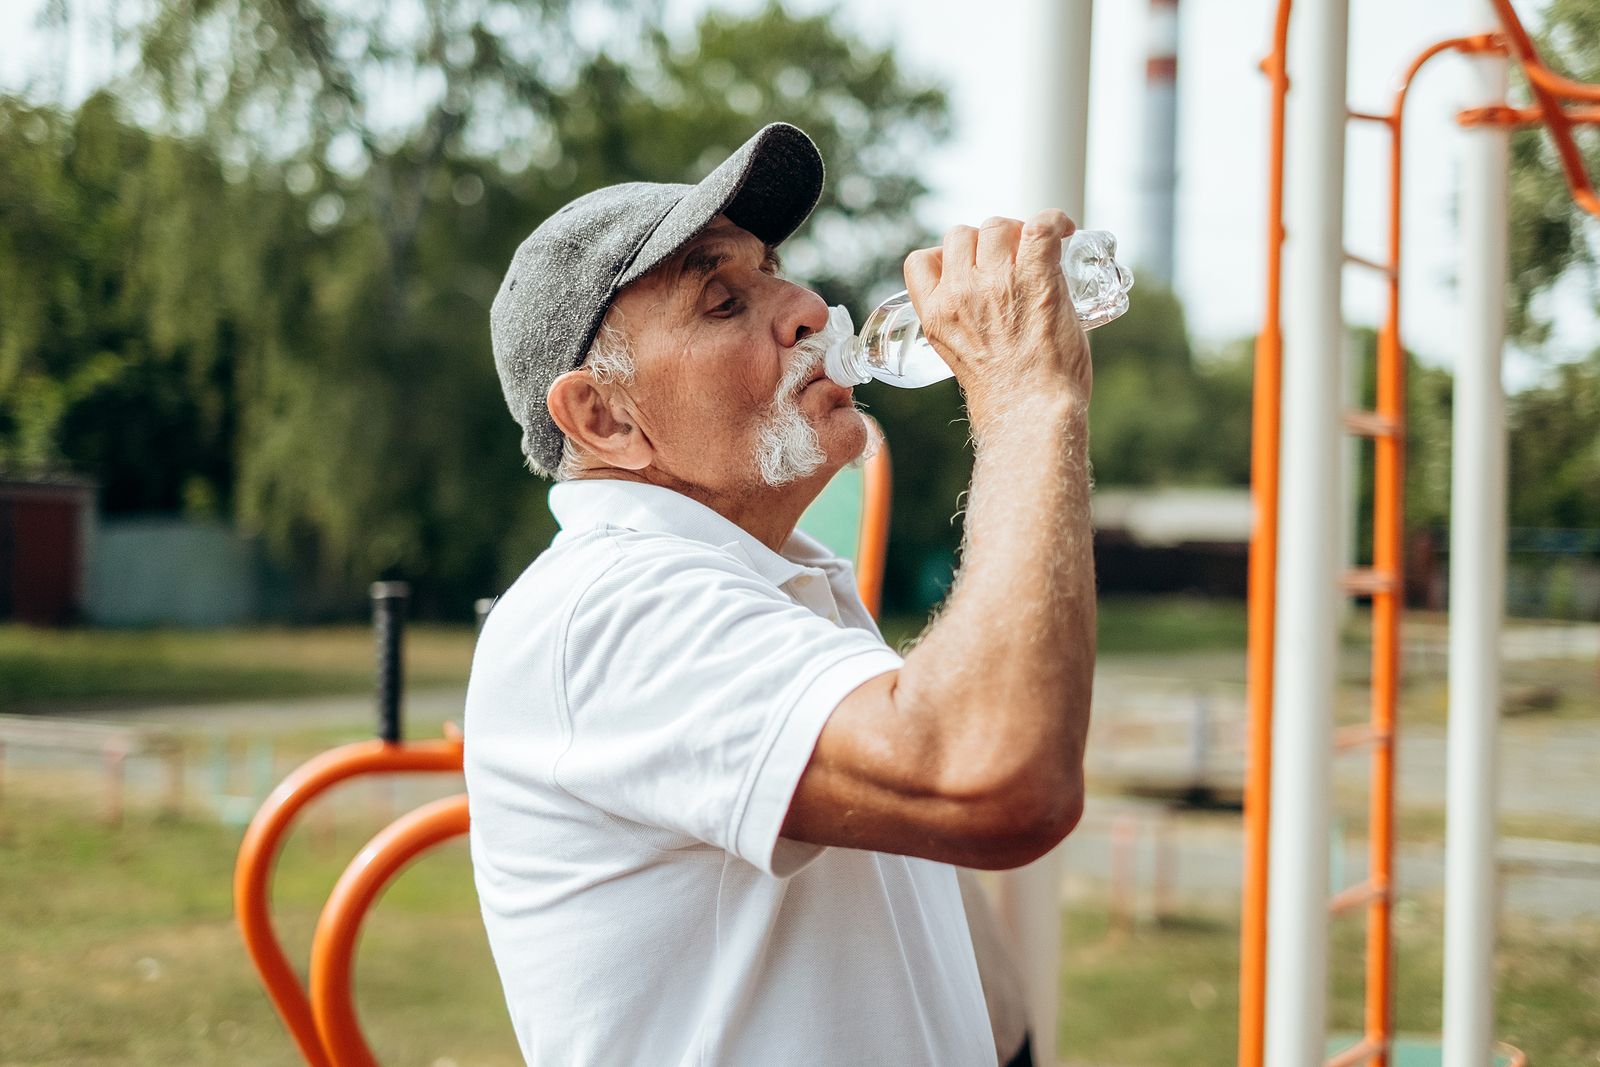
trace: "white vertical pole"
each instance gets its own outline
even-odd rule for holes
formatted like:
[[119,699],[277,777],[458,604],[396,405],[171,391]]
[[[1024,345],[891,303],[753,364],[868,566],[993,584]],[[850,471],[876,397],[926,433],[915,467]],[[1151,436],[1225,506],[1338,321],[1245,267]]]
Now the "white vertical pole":
[[[1038,108],[1040,121],[1033,127],[1019,180],[1027,215],[1048,207],[1059,207],[1080,224],[1084,223],[1090,62],[1093,0],[1033,0],[1028,9],[1030,34],[1018,44],[1020,53],[1007,59],[1028,65],[1022,91],[1030,97],[1023,105]],[[1039,1067],[1056,1067],[1061,957],[1061,863],[1059,848],[1024,868],[1004,873],[998,881],[996,905],[1021,972],[1027,999],[1034,1063]]]
[[[1496,914],[1495,826],[1498,794],[1497,741],[1500,694],[1500,632],[1504,606],[1506,527],[1506,437],[1501,362],[1504,337],[1507,258],[1508,135],[1503,129],[1484,127],[1465,132],[1462,168],[1459,316],[1464,330],[1455,374],[1452,437],[1452,494],[1449,578],[1449,719],[1447,745],[1447,803],[1443,1039],[1443,1067],[1483,1067],[1491,1062]],[[1484,55],[1468,58],[1468,106],[1504,103],[1507,84],[1505,59]],[[1466,10],[1480,26],[1493,26],[1493,14],[1485,0],[1468,0]]]
[[1266,1067],[1305,1067],[1323,1062],[1326,1020],[1330,773],[1339,597],[1341,491],[1340,405],[1344,335],[1341,294],[1348,0],[1309,0],[1297,7],[1289,44],[1293,87],[1288,100],[1286,156],[1286,230],[1281,492],[1270,850],[1265,1058]]

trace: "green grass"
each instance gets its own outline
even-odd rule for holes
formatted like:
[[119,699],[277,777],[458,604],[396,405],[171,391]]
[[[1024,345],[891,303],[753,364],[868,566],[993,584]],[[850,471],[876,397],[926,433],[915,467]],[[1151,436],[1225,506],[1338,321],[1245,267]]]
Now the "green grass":
[[[1243,601],[1185,596],[1143,596],[1121,595],[1099,597],[1097,637],[1099,654],[1108,656],[1171,653],[1216,650],[1244,650],[1246,642],[1246,609]],[[880,626],[890,647],[901,648],[920,633],[926,620],[919,616],[904,615],[887,617]]]
[[[133,815],[119,832],[95,824],[90,809],[11,790],[0,805],[0,1043],[0,1064],[59,1065],[290,1064],[298,1058],[250,970],[231,919],[230,880],[238,834],[207,823]],[[1127,933],[1110,927],[1103,903],[1077,902],[1066,913],[1060,1043],[1066,1062],[1142,1067],[1233,1064],[1238,930],[1233,916],[1185,915]],[[357,967],[358,1002],[364,1025],[385,1065],[514,1064],[519,1060],[476,910],[465,849],[458,843],[424,858],[402,876],[368,921]],[[1599,925],[1551,929],[1508,923],[1501,940],[1497,1034],[1523,1048],[1540,1067],[1592,1067],[1600,1053]],[[292,959],[304,960],[317,908],[348,857],[374,829],[376,815],[346,813],[331,843],[293,836],[279,866],[275,910]],[[1405,1031],[1436,1032],[1439,1025],[1440,924],[1437,903],[1406,901],[1397,909],[1399,1021]],[[1346,920],[1335,924],[1332,1026],[1349,1030],[1360,1022],[1360,926]]]
[[[285,1064],[299,1062],[291,1042],[257,983],[232,920],[231,878],[238,833],[197,821],[132,817],[120,832],[103,828],[83,812],[11,793],[0,808],[0,966],[0,1064],[56,1065]],[[404,873],[368,920],[355,977],[362,1019],[382,1063],[429,1066],[444,1057],[466,1065],[520,1063],[477,911],[464,844],[455,843],[425,857]],[[341,868],[375,827],[346,824],[330,846],[315,847],[305,834],[292,838],[279,867],[274,908],[292,960],[305,960],[317,911]]]
[[[1235,917],[1184,916],[1132,933],[1112,929],[1102,909],[1068,911],[1064,934],[1064,973],[1059,1035],[1061,1053],[1070,1061],[1121,1065],[1229,1067],[1236,1062],[1238,930]],[[1600,1059],[1600,979],[1593,962],[1600,957],[1600,925],[1554,930],[1510,922],[1502,929],[1497,965],[1497,1037],[1521,1048],[1538,1067],[1588,1067]],[[1399,1033],[1437,1034],[1441,1025],[1442,918],[1437,902],[1402,901],[1396,916],[1396,1017]],[[1348,919],[1333,922],[1329,1026],[1332,1031],[1357,1033],[1362,1026],[1362,925]]]
[[[204,630],[50,630],[3,624],[0,628],[0,712],[77,710],[176,703],[197,703],[361,693],[372,687],[372,637],[365,626]],[[1100,602],[1100,650],[1105,655],[1244,648],[1244,604],[1180,597],[1105,597]],[[467,627],[412,626],[406,633],[408,683],[421,687],[465,684],[474,638]],[[922,617],[903,616],[886,619],[882,628],[891,646],[904,647],[925,625]]]
[[1105,596],[1098,603],[1098,652],[1103,655],[1159,654],[1209,650],[1244,650],[1247,638],[1246,607],[1244,601],[1184,596]]
[[[0,712],[258,699],[365,692],[373,686],[373,645],[370,629],[357,626],[296,629],[270,628],[204,631],[163,630],[50,630],[0,625]],[[474,636],[468,627],[413,626],[406,633],[407,680],[414,686],[465,684]]]

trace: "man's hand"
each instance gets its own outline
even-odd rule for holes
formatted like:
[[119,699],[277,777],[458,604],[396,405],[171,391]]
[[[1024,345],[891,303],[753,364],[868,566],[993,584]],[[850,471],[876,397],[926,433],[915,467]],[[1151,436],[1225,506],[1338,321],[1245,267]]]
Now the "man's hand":
[[1063,240],[1075,230],[1073,221],[1054,208],[1039,213],[1025,225],[1016,219],[991,217],[978,229],[961,225],[947,232],[942,247],[918,250],[908,257],[903,268],[908,290],[928,339],[952,368],[965,393],[975,428],[1035,396],[1054,392],[1086,406],[1093,386],[1088,346],[1071,301],[1061,264]]

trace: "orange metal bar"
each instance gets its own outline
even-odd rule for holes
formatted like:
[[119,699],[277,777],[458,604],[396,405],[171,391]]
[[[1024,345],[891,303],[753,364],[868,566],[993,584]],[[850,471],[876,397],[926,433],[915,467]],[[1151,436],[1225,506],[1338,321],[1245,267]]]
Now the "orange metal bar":
[[317,1029],[333,1067],[379,1067],[362,1033],[355,1009],[352,975],[354,951],[366,913],[389,882],[417,856],[440,843],[468,832],[468,798],[462,794],[434,801],[404,815],[379,832],[349,865],[330,894],[319,920],[313,942],[310,973],[311,1001]]
[[1345,262],[1366,268],[1387,276],[1393,276],[1394,270],[1391,265],[1383,263],[1345,251],[1343,257]]
[[1330,913],[1337,914],[1389,898],[1387,883],[1373,878],[1345,888],[1330,898],[1328,906]]
[[[1349,568],[1341,578],[1341,587],[1347,593],[1360,596],[1373,596],[1392,591],[1397,584],[1395,575],[1373,568]],[[1377,506],[1375,501],[1375,524]]]
[[1595,192],[1572,134],[1572,124],[1562,107],[1562,101],[1571,100],[1600,105],[1600,87],[1572,81],[1550,70],[1540,59],[1532,41],[1509,0],[1491,0],[1502,25],[1504,44],[1521,67],[1558,153],[1572,198],[1587,212],[1600,218],[1600,198]]
[[1342,752],[1370,745],[1389,744],[1392,740],[1392,735],[1378,731],[1370,722],[1349,725],[1339,728],[1334,732],[1334,751]]
[[1351,1067],[1359,1063],[1369,1063],[1375,1059],[1387,1058],[1388,1044],[1367,1038],[1330,1058],[1325,1063],[1324,1067]]
[[888,536],[890,523],[892,468],[888,445],[880,428],[873,421],[871,430],[879,440],[877,451],[864,465],[864,497],[856,566],[858,594],[874,620],[879,616]]
[[1375,891],[1368,901],[1365,962],[1364,1044],[1377,1044],[1376,1065],[1388,1067],[1394,1028],[1392,912],[1394,784],[1394,756],[1400,663],[1399,633],[1404,603],[1403,546],[1404,536],[1405,362],[1401,334],[1401,299],[1404,105],[1412,79],[1439,49],[1415,61],[1395,94],[1389,129],[1389,201],[1385,316],[1378,336],[1375,415],[1393,430],[1374,439],[1373,569],[1389,579],[1386,588],[1374,591],[1372,603],[1371,734],[1384,740],[1373,745],[1369,801],[1369,873]]
[[[1490,106],[1462,110],[1457,117],[1458,123],[1464,127],[1489,126],[1527,127],[1544,124],[1547,120],[1546,113],[1539,107],[1518,108],[1509,106]],[[1565,118],[1571,123],[1585,125],[1600,124],[1600,107],[1574,107],[1564,109]]]
[[1244,868],[1242,880],[1238,1067],[1261,1067],[1264,1051],[1264,1027],[1273,703],[1282,356],[1281,308],[1285,108],[1288,88],[1287,45],[1291,0],[1278,0],[1271,51],[1261,66],[1270,83],[1266,290],[1262,327],[1256,341],[1253,375],[1251,485],[1254,514],[1249,550],[1247,676],[1248,721],[1244,816]]
[[271,922],[271,880],[276,858],[291,823],[307,803],[341,781],[368,774],[410,772],[459,772],[462,767],[462,746],[459,734],[436,741],[397,744],[369,741],[342,746],[313,758],[286,777],[263,804],[244,835],[235,869],[234,894],[236,917],[245,946],[268,994],[306,1062],[313,1067],[329,1067],[331,1063],[319,1037],[310,1002],[281,945]]
[[1342,416],[1343,425],[1348,432],[1360,436],[1374,439],[1392,435],[1399,432],[1399,426],[1393,419],[1375,412],[1359,410],[1346,410]]

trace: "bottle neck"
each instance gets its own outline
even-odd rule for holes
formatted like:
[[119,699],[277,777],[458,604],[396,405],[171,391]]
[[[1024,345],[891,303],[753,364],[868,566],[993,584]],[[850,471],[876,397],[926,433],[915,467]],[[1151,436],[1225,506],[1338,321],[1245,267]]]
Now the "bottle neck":
[[838,385],[851,387],[865,383],[870,380],[862,342],[853,333],[836,337],[824,356],[824,370],[827,376]]

